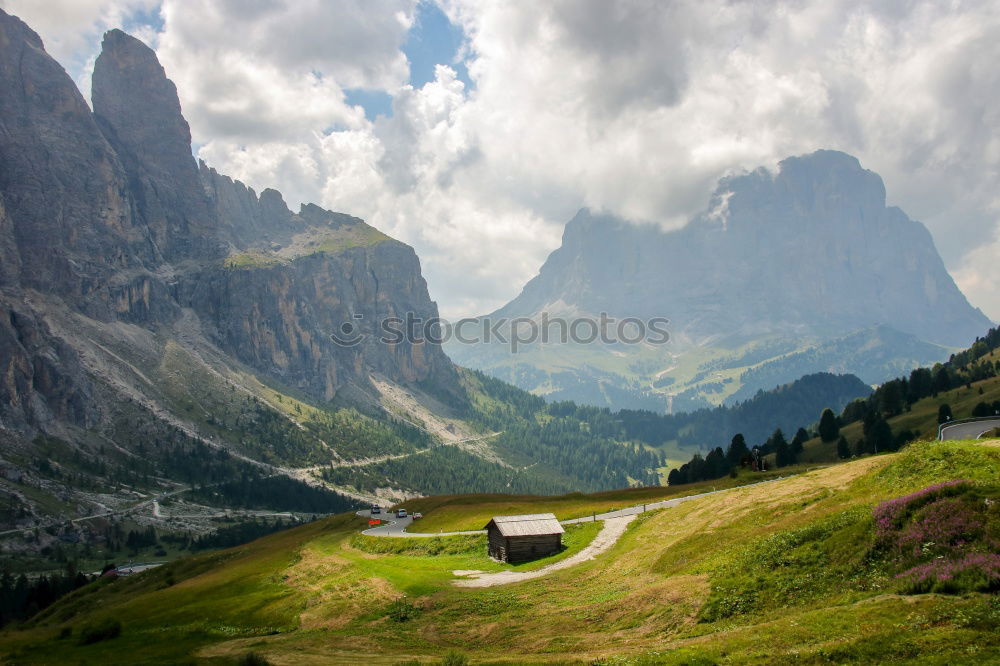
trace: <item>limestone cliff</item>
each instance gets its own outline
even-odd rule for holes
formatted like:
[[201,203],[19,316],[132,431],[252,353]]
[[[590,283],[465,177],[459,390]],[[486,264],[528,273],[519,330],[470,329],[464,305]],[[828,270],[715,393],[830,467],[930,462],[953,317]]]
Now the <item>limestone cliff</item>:
[[[399,383],[431,381],[445,386],[454,379],[453,369],[439,347],[408,344],[384,345],[371,336],[357,346],[338,346],[331,337],[345,322],[358,323],[372,334],[382,317],[412,313],[423,319],[437,316],[413,250],[352,217],[308,205],[294,215],[274,189],[260,194],[193,160],[191,138],[175,89],[150,48],[117,29],[106,34],[93,76],[93,113],[63,69],[45,53],[41,40],[19,18],[0,13],[0,190],[0,399],[4,426],[17,429],[48,428],[61,419],[85,427],[100,417],[101,407],[89,399],[93,377],[80,370],[79,352],[93,347],[64,324],[76,316],[110,325],[129,324],[168,338],[195,313],[200,332],[233,360],[321,401],[332,399],[346,384],[364,385],[371,370]],[[113,355],[129,363],[133,352],[126,345]],[[56,334],[47,319],[63,321]]]

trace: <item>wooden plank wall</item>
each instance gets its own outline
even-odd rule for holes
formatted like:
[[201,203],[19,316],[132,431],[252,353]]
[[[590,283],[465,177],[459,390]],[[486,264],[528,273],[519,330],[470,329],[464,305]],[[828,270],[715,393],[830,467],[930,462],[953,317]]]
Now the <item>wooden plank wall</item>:
[[501,561],[512,562],[522,562],[547,556],[558,552],[562,549],[561,534],[503,537],[498,530],[490,529],[488,537],[488,550],[490,556]]

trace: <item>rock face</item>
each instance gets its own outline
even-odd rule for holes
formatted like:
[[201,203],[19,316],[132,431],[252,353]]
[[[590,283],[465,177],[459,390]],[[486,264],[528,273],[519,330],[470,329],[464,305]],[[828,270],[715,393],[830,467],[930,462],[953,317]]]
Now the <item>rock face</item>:
[[3,249],[5,257],[17,255],[19,268],[4,271],[5,284],[41,289],[72,301],[80,309],[96,317],[111,317],[116,294],[129,283],[125,275],[141,267],[156,254],[142,227],[135,224],[126,187],[126,175],[118,156],[105,139],[87,105],[65,71],[44,52],[40,39],[19,19],[0,13],[0,85],[5,92],[0,98],[0,164],[0,188],[9,220],[4,242],[14,244]]
[[[715,393],[716,400],[738,388],[741,369],[807,346],[819,345],[873,327],[887,327],[935,346],[966,346],[990,327],[990,321],[967,301],[946,270],[925,227],[894,207],[886,207],[883,180],[845,153],[825,150],[784,160],[775,174],[764,169],[721,180],[705,211],[680,230],[669,232],[582,210],[566,225],[562,246],[553,253],[519,296],[491,317],[532,316],[542,312],[608,313],[617,317],[668,317],[674,340],[661,361],[642,359],[649,371],[622,371],[623,375],[654,391],[672,378],[679,380],[667,392],[683,391],[700,372],[724,373],[733,385]],[[449,349],[458,362],[493,370],[525,388],[536,389],[550,380],[529,372],[554,365],[542,352],[514,360],[501,358],[495,350]],[[708,361],[715,349],[735,357],[709,368],[693,368],[687,378],[674,369],[693,348]],[[893,372],[910,363],[947,358],[943,347],[934,358],[911,358],[909,341],[895,364],[892,349],[882,349],[881,372]],[[765,340],[774,348],[770,357],[746,358],[746,347]],[[577,370],[595,361],[592,349],[578,355]],[[574,371],[573,350],[564,350],[561,369]],[[806,372],[845,370],[820,364]],[[591,370],[584,381],[594,384]]]
[[[93,113],[65,71],[45,53],[41,40],[22,21],[0,11],[0,189],[0,426],[17,430],[46,429],[59,421],[86,426],[101,417],[92,397],[92,379],[79,362],[91,341],[48,325],[50,315],[64,322],[80,316],[91,326],[127,324],[169,339],[178,334],[176,327],[193,319],[202,334],[233,359],[319,400],[332,400],[345,385],[364,385],[371,370],[399,382],[431,382],[446,388],[454,379],[454,369],[439,347],[378,343],[371,337],[352,347],[337,346],[330,336],[346,322],[359,322],[371,332],[383,316],[411,312],[424,319],[437,316],[413,250],[353,218],[309,205],[294,215],[274,189],[257,193],[193,160],[190,134],[175,89],[149,47],[116,29],[106,34],[93,77]],[[128,362],[130,349],[115,349],[115,358]]]
[[218,242],[217,223],[202,189],[196,165],[192,157],[190,129],[182,114],[175,86],[167,77],[154,52],[141,42],[119,30],[111,30],[104,37],[101,53],[95,63],[92,84],[94,114],[102,130],[128,170],[130,189],[136,211],[151,234],[153,243],[166,261],[195,257],[217,258],[225,252]]
[[240,249],[258,246],[284,245],[288,243],[294,234],[305,230],[305,226],[296,219],[287,207],[281,194],[274,189],[265,189],[259,197],[252,189],[218,172],[200,161],[199,174],[202,186],[215,215],[221,221],[223,236],[231,247]]

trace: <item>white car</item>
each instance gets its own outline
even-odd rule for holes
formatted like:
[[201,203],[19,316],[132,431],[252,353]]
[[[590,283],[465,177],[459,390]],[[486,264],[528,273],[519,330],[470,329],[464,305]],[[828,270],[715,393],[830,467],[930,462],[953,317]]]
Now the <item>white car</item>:
[[404,509],[398,509],[396,513],[397,518],[404,518],[408,515],[406,510]]

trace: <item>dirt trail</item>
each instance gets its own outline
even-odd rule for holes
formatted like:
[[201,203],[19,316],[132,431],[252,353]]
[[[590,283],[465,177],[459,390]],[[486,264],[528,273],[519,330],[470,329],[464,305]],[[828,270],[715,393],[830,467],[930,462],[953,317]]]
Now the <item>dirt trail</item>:
[[465,579],[454,581],[455,586],[476,588],[486,587],[530,580],[593,559],[613,546],[624,532],[627,525],[637,516],[633,515],[605,519],[603,528],[589,545],[578,553],[556,563],[534,571],[486,573],[475,571],[456,570],[452,573],[458,576],[468,576]]

